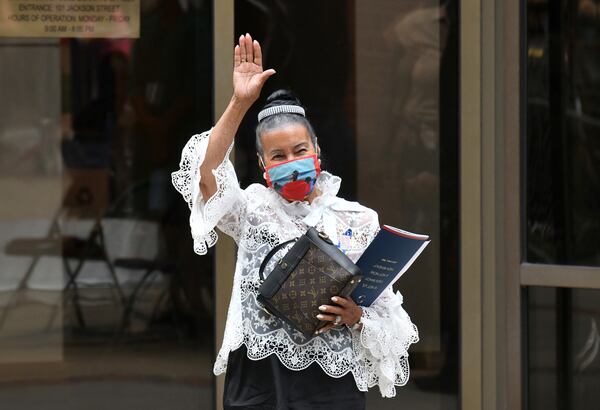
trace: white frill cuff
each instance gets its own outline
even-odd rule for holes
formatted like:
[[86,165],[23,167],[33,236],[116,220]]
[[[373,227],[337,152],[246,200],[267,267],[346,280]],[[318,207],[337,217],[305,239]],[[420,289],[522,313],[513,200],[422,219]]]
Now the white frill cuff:
[[382,397],[394,397],[396,393],[395,387],[404,385],[408,382],[410,372],[408,358],[408,349],[411,344],[418,342],[418,330],[402,306],[403,298],[400,292],[394,293],[390,286],[370,307],[363,308],[362,327],[361,332],[353,332],[354,336],[361,345],[359,356],[365,365],[367,382],[369,388],[378,384]]
[[[212,129],[199,134],[193,135],[183,148],[178,171],[172,172],[172,183],[176,190],[180,192],[190,209],[190,220],[191,232],[194,242],[194,250],[198,255],[203,255],[216,243],[218,236],[214,228],[219,224],[227,224],[227,215],[231,213],[232,209],[240,199],[241,191],[233,165],[228,158],[233,147],[233,142],[228,150],[222,163],[212,171],[215,176],[217,187],[217,192],[206,201],[202,196],[200,188],[201,175],[200,168],[205,158]],[[240,215],[231,215],[237,221]],[[226,233],[231,233],[219,226]]]

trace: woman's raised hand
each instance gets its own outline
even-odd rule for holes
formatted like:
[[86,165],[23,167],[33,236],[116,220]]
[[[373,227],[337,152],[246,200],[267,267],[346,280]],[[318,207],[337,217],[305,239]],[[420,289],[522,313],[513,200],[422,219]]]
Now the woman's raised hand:
[[239,37],[239,44],[235,46],[234,53],[234,66],[233,75],[234,97],[240,101],[250,104],[254,103],[259,97],[261,89],[268,78],[276,72],[273,69],[263,70],[262,61],[262,53],[260,45],[257,40],[253,40],[249,33]]

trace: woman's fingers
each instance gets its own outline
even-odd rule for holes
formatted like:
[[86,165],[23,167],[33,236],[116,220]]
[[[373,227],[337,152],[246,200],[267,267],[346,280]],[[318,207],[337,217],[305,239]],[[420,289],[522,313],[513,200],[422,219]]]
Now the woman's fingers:
[[315,332],[315,334],[319,334],[324,333],[330,330],[335,327],[336,327],[336,325],[332,323],[328,323],[328,324],[319,329]]
[[240,46],[238,45],[236,45],[234,49],[234,67],[236,67],[240,65],[241,61],[241,57]]
[[260,75],[260,86],[262,87],[269,77],[276,73],[274,69],[270,69],[265,71]]
[[253,40],[250,34],[246,32],[246,44],[247,62],[254,63],[254,57]]
[[337,315],[318,314],[317,317],[319,320],[331,322],[335,322]]
[[[339,296],[335,296],[331,300],[339,306],[327,305],[318,306],[320,312],[317,316],[318,320],[329,322],[315,333],[319,334],[323,333],[341,324],[355,323],[356,319],[352,309],[357,309],[356,305],[352,299]],[[341,323],[335,323],[338,316],[341,316]]]
[[[348,312],[343,308],[335,306],[327,305],[323,305],[319,307],[320,313],[316,317],[320,320],[329,322],[333,322],[337,325],[342,323],[346,323],[348,317]],[[335,323],[338,316],[341,317],[341,322]]]
[[243,35],[241,35],[239,39],[240,54],[241,62],[242,63],[246,62],[247,60],[246,40],[245,36]]
[[261,47],[258,41],[254,40],[252,44],[253,45],[254,59],[254,63],[262,67],[262,52]]
[[[251,35],[247,32],[245,35],[241,35],[239,39],[239,56],[240,64],[247,62],[256,64],[262,68],[262,51],[258,42],[258,41],[252,39]],[[238,64],[236,59],[237,55],[236,53],[234,56],[234,61],[236,61],[236,65]]]
[[348,299],[341,296],[335,296],[330,299],[334,302],[332,303],[336,303],[341,306],[346,308],[356,304],[354,302],[352,299]]
[[327,313],[335,315],[341,315],[345,312],[343,308],[337,306],[327,305],[323,305],[319,307],[319,310],[324,313]]

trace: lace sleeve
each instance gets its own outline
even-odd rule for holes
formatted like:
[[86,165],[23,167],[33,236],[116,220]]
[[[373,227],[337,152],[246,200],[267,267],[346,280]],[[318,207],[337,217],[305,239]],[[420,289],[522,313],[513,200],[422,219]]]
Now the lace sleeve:
[[396,393],[395,386],[402,386],[406,384],[409,378],[408,347],[418,341],[418,330],[402,306],[403,299],[400,292],[393,293],[392,287],[388,287],[371,306],[363,309],[363,316],[361,320],[363,324],[362,330],[354,333],[363,349],[362,355],[366,365],[369,388],[378,385],[383,397],[394,397]]
[[[400,292],[394,293],[391,285],[380,295],[370,307],[363,307],[362,326],[361,331],[351,331],[360,350],[359,355],[366,365],[368,387],[378,386],[383,397],[394,397],[396,393],[395,387],[405,385],[409,378],[408,347],[418,341],[418,330],[402,306],[403,298]],[[365,248],[370,243],[380,230],[377,214],[373,214],[366,228],[363,239]]]
[[191,231],[194,242],[194,251],[201,255],[206,254],[208,249],[216,243],[218,236],[214,230],[215,226],[238,241],[240,233],[240,222],[245,210],[246,199],[244,191],[240,188],[233,165],[229,159],[233,144],[229,147],[224,160],[217,168],[212,171],[215,176],[217,187],[216,193],[205,201],[200,190],[200,167],[205,157],[211,130],[192,136],[183,149],[180,164],[180,169],[172,173],[172,182],[176,190],[180,192],[190,209],[190,223]]

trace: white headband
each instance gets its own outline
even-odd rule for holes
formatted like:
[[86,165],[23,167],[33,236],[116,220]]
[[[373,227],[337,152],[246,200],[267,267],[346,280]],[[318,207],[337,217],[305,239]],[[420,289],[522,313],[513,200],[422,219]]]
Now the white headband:
[[265,109],[259,112],[258,117],[258,122],[267,117],[275,114],[286,113],[301,114],[299,115],[305,116],[305,109],[297,105],[280,105],[278,106],[273,106]]

